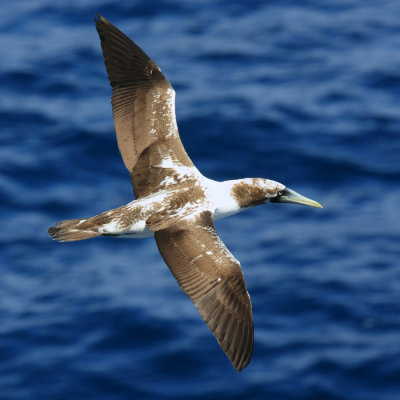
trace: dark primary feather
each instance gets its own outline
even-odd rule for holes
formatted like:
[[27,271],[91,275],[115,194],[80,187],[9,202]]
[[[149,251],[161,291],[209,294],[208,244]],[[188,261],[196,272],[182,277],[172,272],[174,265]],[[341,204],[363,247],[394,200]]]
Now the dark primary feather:
[[118,29],[103,17],[99,15],[99,19],[95,20],[100,39],[105,63],[110,83],[113,89],[112,100],[113,114],[119,149],[126,167],[131,174],[135,192],[137,198],[143,197],[158,190],[160,182],[165,178],[165,172],[159,166],[162,160],[161,155],[168,154],[173,164],[193,167],[191,160],[186,153],[180,140],[176,124],[175,109],[175,93],[172,87],[159,68],[137,45]]
[[192,220],[186,219],[179,222],[155,233],[155,238],[160,252],[184,292],[190,297],[206,323],[217,339],[220,345],[235,368],[240,371],[250,363],[253,347],[253,326],[251,302],[246,287],[240,264],[232,255],[220,239],[215,229],[211,212],[203,212]]

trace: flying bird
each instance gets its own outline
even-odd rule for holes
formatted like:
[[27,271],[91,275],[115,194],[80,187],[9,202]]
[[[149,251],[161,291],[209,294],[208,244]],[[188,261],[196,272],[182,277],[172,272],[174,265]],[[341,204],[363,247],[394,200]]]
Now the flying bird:
[[200,173],[187,154],[180,140],[175,116],[175,91],[158,66],[130,39],[100,14],[95,21],[100,40],[105,64],[112,91],[112,107],[118,146],[124,163],[130,174],[136,200],[118,208],[112,209],[90,218],[68,220],[62,221],[47,230],[53,239],[66,242],[88,239],[101,235],[133,238],[154,237],[160,253],[185,294],[189,296],[232,364],[239,372],[249,364],[253,349],[253,328],[252,307],[239,261],[233,256],[220,238],[213,222],[258,205],[270,203],[292,203],[321,207],[318,203],[299,194],[276,181],[262,178],[248,178],[219,182],[207,178]]

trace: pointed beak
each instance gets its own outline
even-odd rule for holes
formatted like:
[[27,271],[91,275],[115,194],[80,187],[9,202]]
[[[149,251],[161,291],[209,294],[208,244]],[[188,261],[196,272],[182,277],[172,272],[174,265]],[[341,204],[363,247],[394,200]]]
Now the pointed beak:
[[270,202],[275,203],[288,203],[301,204],[313,207],[323,208],[322,205],[315,201],[303,196],[295,191],[288,188],[286,188],[282,193],[282,194],[270,199]]

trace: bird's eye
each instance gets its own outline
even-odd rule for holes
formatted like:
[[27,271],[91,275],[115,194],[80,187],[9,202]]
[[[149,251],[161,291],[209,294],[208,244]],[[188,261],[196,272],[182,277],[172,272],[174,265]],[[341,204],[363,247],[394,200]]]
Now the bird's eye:
[[277,193],[277,196],[281,196],[283,193],[284,192],[280,191]]

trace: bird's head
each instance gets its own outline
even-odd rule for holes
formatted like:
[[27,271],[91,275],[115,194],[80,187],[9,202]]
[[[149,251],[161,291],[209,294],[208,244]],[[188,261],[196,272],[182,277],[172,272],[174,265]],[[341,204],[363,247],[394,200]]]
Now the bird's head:
[[241,208],[247,208],[266,203],[288,203],[301,204],[321,208],[323,207],[317,202],[301,195],[293,190],[286,187],[280,183],[272,180],[261,178],[247,178],[239,181],[232,186],[232,195]]

